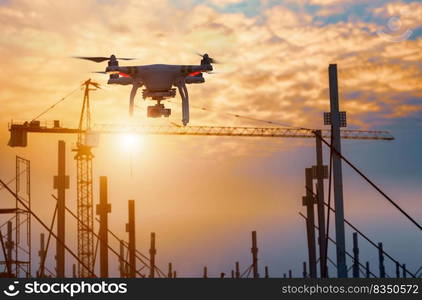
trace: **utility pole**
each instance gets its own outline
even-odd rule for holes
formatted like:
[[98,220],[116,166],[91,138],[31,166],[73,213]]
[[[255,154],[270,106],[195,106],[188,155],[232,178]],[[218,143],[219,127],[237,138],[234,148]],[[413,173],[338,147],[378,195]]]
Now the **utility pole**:
[[[336,212],[335,215],[336,241],[337,267],[337,272],[338,278],[347,278],[346,253],[345,233],[344,224],[344,214],[343,191],[342,168],[342,164],[341,157],[333,150],[333,179],[334,199]],[[330,101],[330,116],[332,132],[332,147],[339,153],[341,153],[341,141],[340,137],[341,115],[339,108],[338,83],[337,74],[337,64],[329,64],[329,79]],[[345,113],[341,113],[344,115],[344,124],[345,122]]]
[[56,272],[58,278],[65,278],[65,249],[64,245],[65,241],[65,190],[69,188],[69,177],[65,173],[65,142],[61,140],[58,143],[58,175],[54,177],[54,188],[57,189],[57,229],[56,252]]
[[126,232],[128,232],[129,236],[129,245],[128,249],[129,253],[129,276],[127,277],[134,278],[136,277],[136,249],[135,226],[135,205],[134,200],[130,200],[129,199],[128,204],[129,221],[126,225]]
[[157,250],[156,252],[155,241],[155,233],[151,233],[150,250],[149,249],[150,257],[150,272],[149,276],[150,278],[154,278],[155,276],[155,257]]
[[318,232],[318,239],[320,262],[320,274],[321,278],[327,278],[326,269],[326,246],[325,221],[324,198],[324,179],[328,179],[328,167],[323,164],[323,154],[321,137],[323,132],[320,130],[316,130],[316,166],[313,166],[313,179],[317,179],[317,184],[316,188],[317,192],[317,202],[318,224],[319,229]]
[[251,250],[252,256],[252,264],[253,274],[253,278],[259,278],[258,267],[258,260],[257,253],[258,255],[257,240],[256,231],[252,231],[252,246]]
[[106,176],[100,176],[100,203],[96,207],[96,212],[99,216],[100,222],[99,237],[100,235],[100,276],[103,278],[108,278],[109,274],[108,265],[108,215],[111,211],[111,205],[108,201],[108,185]]
[[308,251],[309,262],[310,274],[310,278],[317,278],[316,263],[316,255],[315,236],[314,209],[315,199],[313,195],[313,188],[312,179],[313,177],[312,168],[305,168],[306,188],[306,196],[302,198],[302,205],[307,207],[307,214],[306,223],[307,229]]

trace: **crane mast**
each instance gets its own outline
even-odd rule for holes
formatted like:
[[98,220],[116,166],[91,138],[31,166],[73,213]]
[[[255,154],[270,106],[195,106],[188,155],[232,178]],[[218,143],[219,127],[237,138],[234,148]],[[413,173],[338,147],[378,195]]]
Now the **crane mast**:
[[[92,161],[93,157],[92,150],[92,146],[88,138],[88,134],[91,128],[90,108],[89,95],[90,91],[100,88],[98,84],[89,79],[82,84],[84,91],[84,95],[82,108],[79,123],[76,148],[72,150],[76,153],[74,157],[77,165],[77,217],[82,221],[77,224],[77,237],[78,255],[80,259],[80,263],[78,263],[78,277],[82,278],[91,277],[94,272],[94,252],[93,223],[93,186]],[[88,271],[84,265],[89,267]]]

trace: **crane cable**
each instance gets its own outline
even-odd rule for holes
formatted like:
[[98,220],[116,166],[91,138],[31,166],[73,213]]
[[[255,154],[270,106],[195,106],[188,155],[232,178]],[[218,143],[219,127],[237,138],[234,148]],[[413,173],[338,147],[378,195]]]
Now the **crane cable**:
[[[303,127],[297,127],[284,123],[259,119],[254,118],[237,114],[227,112],[223,112],[215,110],[205,107],[190,105],[190,107],[205,111],[213,112],[218,114],[222,114],[230,116],[237,118],[245,119],[257,122],[265,123],[273,125],[277,125],[287,127],[303,130],[307,130],[312,131],[312,129]],[[181,104],[180,102],[170,101],[172,100],[167,100],[167,102],[175,104]]]
[[314,134],[327,146],[334,152],[344,161],[356,172],[362,177],[376,190],[385,198],[396,208],[408,219],[417,227],[421,230],[422,230],[422,226],[414,219],[402,208],[393,200],[387,195],[372,181],[364,174],[353,164],[338,151],[320,135],[315,131],[314,130]]
[[35,121],[36,120],[40,117],[48,112],[60,103],[62,102],[69,97],[78,90],[79,90],[80,87],[79,86],[73,90],[60,99],[49,107],[43,111],[31,120],[31,122]]

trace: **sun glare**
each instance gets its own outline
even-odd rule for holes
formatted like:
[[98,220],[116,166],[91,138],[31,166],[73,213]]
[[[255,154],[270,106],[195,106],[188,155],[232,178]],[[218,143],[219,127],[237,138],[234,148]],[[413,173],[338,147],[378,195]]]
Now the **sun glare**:
[[119,137],[119,143],[122,149],[124,149],[126,151],[135,151],[139,149],[141,145],[141,136],[137,134],[131,133],[127,133],[125,134],[121,134]]

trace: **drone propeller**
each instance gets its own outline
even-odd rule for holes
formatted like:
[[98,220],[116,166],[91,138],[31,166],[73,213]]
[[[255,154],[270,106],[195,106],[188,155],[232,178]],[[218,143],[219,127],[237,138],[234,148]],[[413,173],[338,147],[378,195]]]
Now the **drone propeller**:
[[[73,58],[88,60],[98,63],[99,63],[110,60],[113,58],[111,57],[87,57],[77,56],[73,56]],[[114,57],[114,59],[119,60],[133,60],[136,58],[118,58]]]
[[212,64],[218,64],[221,63],[213,58],[209,57],[209,55],[207,53],[203,54],[196,52],[197,55],[203,58],[203,60],[205,60]]

